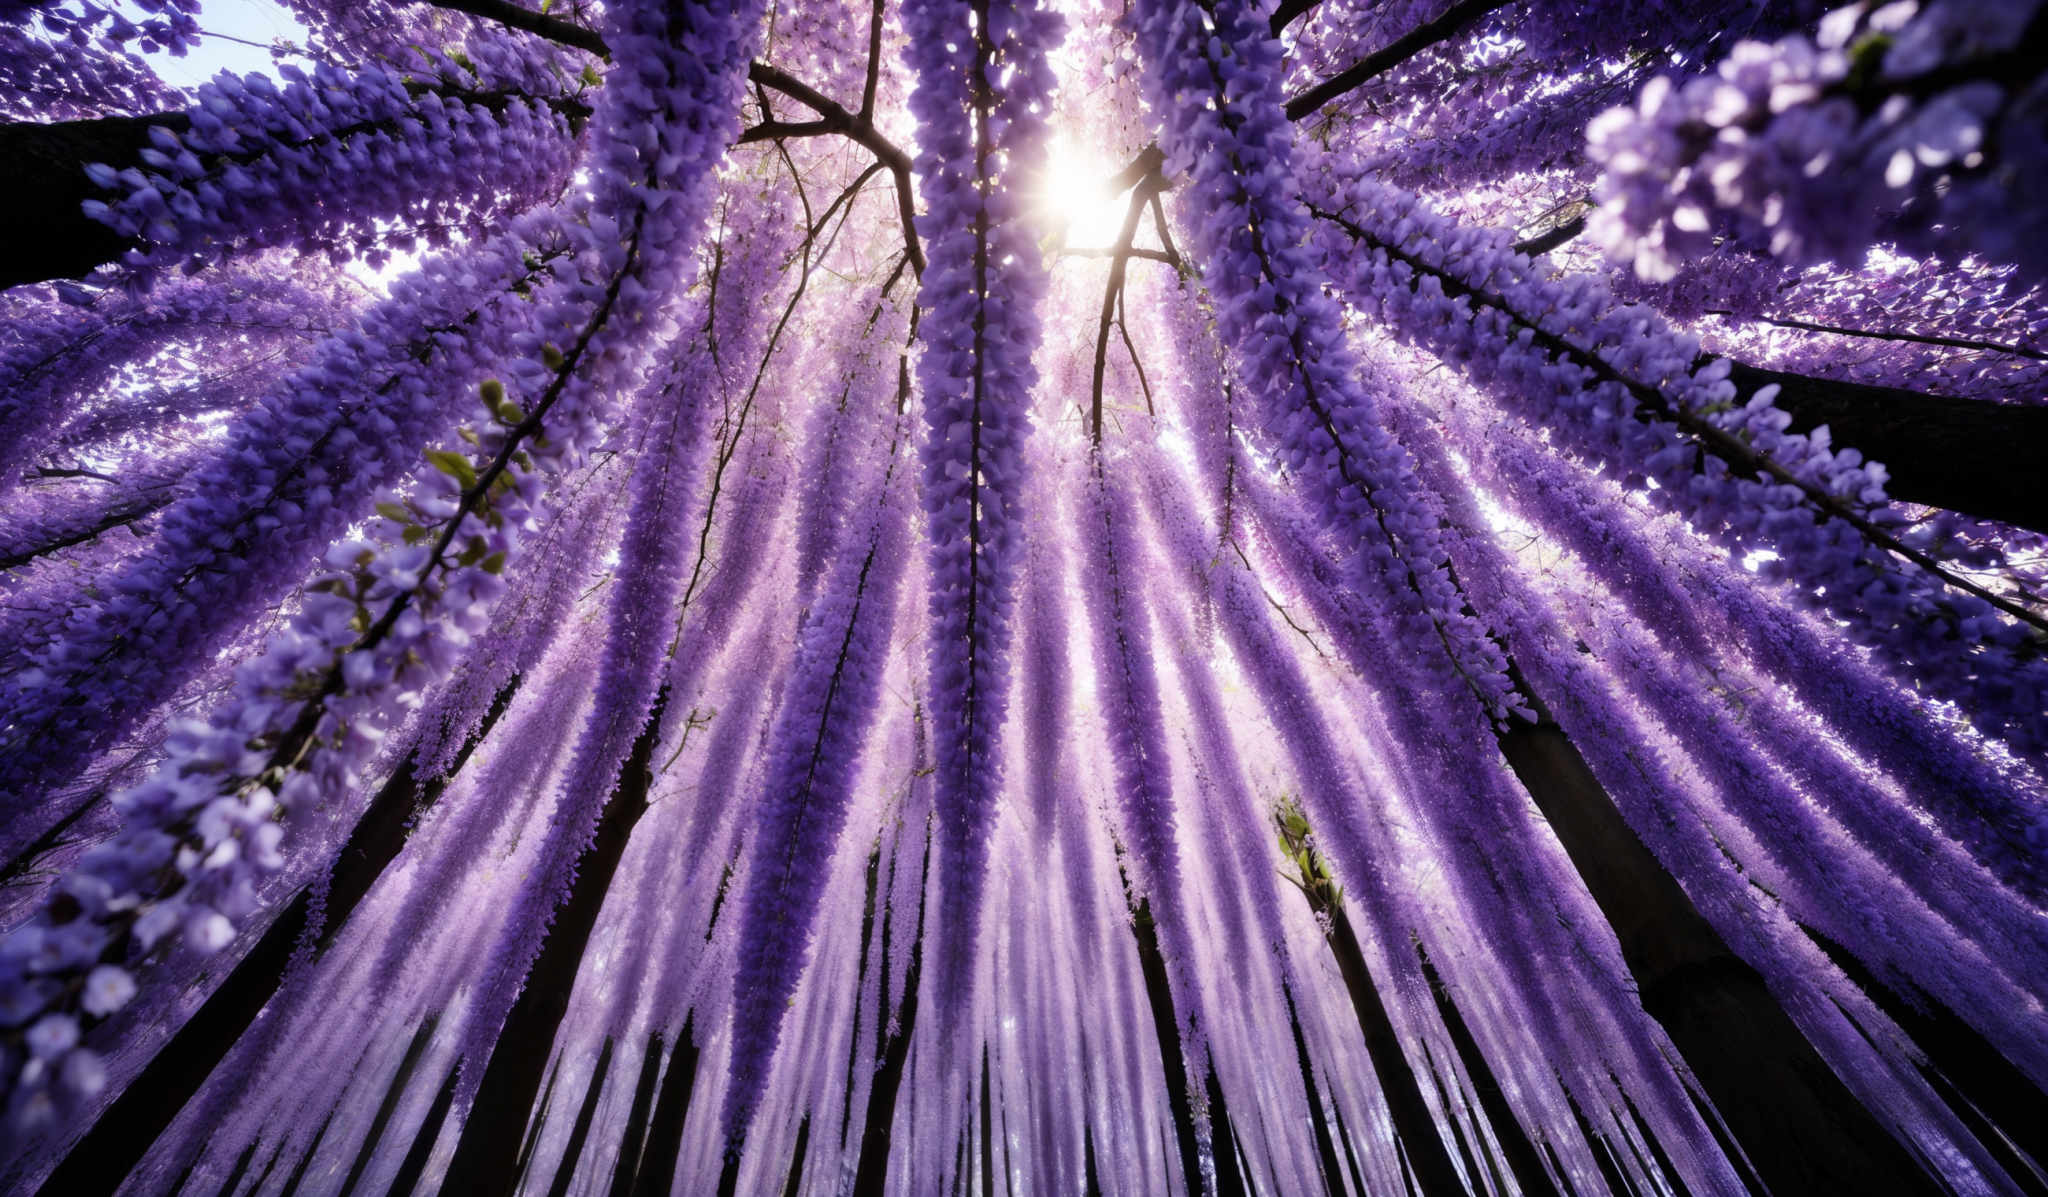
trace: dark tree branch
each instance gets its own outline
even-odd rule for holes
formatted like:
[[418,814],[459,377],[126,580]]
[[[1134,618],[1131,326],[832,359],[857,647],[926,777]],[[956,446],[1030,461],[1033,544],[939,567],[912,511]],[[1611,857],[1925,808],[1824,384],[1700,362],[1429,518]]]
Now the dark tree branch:
[[2006,354],[2041,361],[2048,361],[2048,353],[2022,346],[1979,339],[1932,334],[1924,334],[1892,329],[1860,329],[1788,318],[1764,316],[1743,316],[1726,309],[1708,309],[1705,314],[1739,320],[1750,320],[1781,328],[1851,337],[1957,348],[1974,351]]
[[1587,216],[1582,214],[1514,244],[1512,248],[1514,252],[1533,258],[1549,252],[1574,239],[1586,230]]
[[91,541],[117,528],[132,525],[150,516],[170,504],[177,494],[175,488],[165,487],[147,497],[111,508],[96,520],[38,544],[9,551],[0,556],[0,571],[15,569],[54,552]]
[[[1835,519],[1855,529],[1873,547],[1908,561],[1952,587],[1974,595],[2029,626],[2048,632],[2048,619],[2005,596],[1988,590],[1882,528],[1843,498],[1830,493],[1752,448],[1748,443],[1697,414],[1673,405],[1658,386],[1626,376],[1598,353],[1540,328],[1530,316],[1513,310],[1501,296],[1480,290],[1396,247],[1385,244],[1339,214],[1324,212],[1310,205],[1312,215],[1338,225],[1359,244],[1409,266],[1416,284],[1425,276],[1437,278],[1447,298],[1465,297],[1473,306],[1494,309],[1531,334],[1533,344],[1545,352],[1587,370],[1596,380],[1621,386],[1636,400],[1636,418],[1666,420],[1678,426],[1694,444],[1722,459],[1735,472],[1798,488],[1821,519]],[[1741,367],[1730,374],[1739,389],[1786,379],[1794,381],[1810,395],[1820,394],[1827,382]],[[1977,403],[1988,419],[2003,419],[2007,405]],[[1926,501],[1892,487],[1891,496],[1909,502]],[[1834,407],[1848,417],[1856,414],[1853,405]],[[2027,472],[2030,479],[2037,474],[2039,455]],[[1908,451],[1907,457],[1948,456]],[[1870,457],[1885,460],[1873,449],[1862,449]],[[1981,469],[1983,463],[1966,458],[1973,469]],[[2035,408],[2043,416],[2048,418],[2048,409]]]
[[1122,291],[1127,273],[1127,266],[1138,225],[1148,200],[1147,183],[1140,183],[1132,195],[1115,247],[1110,253],[1111,265],[1100,315],[1093,365],[1090,416],[1090,439],[1098,448],[1102,442],[1104,387],[1109,336],[1115,314],[1116,302]]
[[598,33],[583,26],[516,5],[505,0],[418,0],[432,6],[485,19],[605,58],[610,57],[608,48]]
[[1125,295],[1124,288],[1119,288],[1117,295],[1117,309],[1116,326],[1138,379],[1142,392],[1145,397],[1148,416],[1156,416],[1153,394],[1148,379],[1127,328]]
[[1310,88],[1287,102],[1285,112],[1290,120],[1300,120],[1314,113],[1332,100],[1357,88],[1428,49],[1448,41],[1464,33],[1485,17],[1516,0],[1460,0],[1436,18],[1419,26],[1335,76]]
[[1114,247],[1080,248],[1069,247],[1059,250],[1061,256],[1087,258],[1112,258],[1122,256],[1159,262],[1178,267],[1180,262],[1177,256],[1164,250],[1141,247],[1122,249]]
[[884,0],[873,0],[869,32],[868,63],[858,117],[865,122],[871,120],[874,110],[880,71],[882,31],[884,12]]
[[[892,173],[896,187],[899,215],[913,271],[921,275],[925,266],[925,258],[914,226],[915,204],[910,155],[881,134],[873,124],[869,111],[856,115],[787,72],[765,63],[755,62],[749,68],[749,79],[755,84],[791,97],[818,114],[818,120],[782,126],[773,132],[757,132],[761,126],[745,131],[739,139],[741,144],[778,137],[813,136],[838,133],[867,149]],[[870,72],[879,69],[871,61]]]
[[141,150],[151,147],[150,130],[159,127],[182,133],[190,124],[184,111],[142,116],[119,116],[44,124],[27,122],[0,125],[0,160],[9,161],[15,182],[0,201],[0,216],[11,231],[9,253],[0,256],[0,288],[88,275],[100,266],[119,259],[136,242],[85,216],[81,206],[86,200],[117,198],[93,185],[84,173],[85,164],[99,162],[119,167],[138,161]]
[[1806,432],[1826,424],[1836,445],[1849,445],[1887,466],[1887,492],[1902,501],[1999,521],[2048,533],[2048,486],[2042,485],[2042,462],[2048,461],[2048,407],[2034,404],[2008,404],[1842,381],[1772,370],[1732,360],[1730,377],[1745,394],[1767,384],[1780,386],[1776,405],[1792,415],[1792,430]]
[[[0,259],[0,289],[57,279],[82,278],[144,245],[87,216],[81,207],[87,200],[116,201],[120,196],[95,186],[84,173],[86,164],[103,163],[119,168],[137,163],[143,150],[151,148],[150,130],[161,127],[180,134],[190,127],[189,115],[181,111],[138,116],[114,116],[52,123],[18,122],[0,124],[0,159],[14,164],[15,176],[26,184],[9,188],[0,202],[0,218],[13,233],[10,252]],[[406,88],[416,98],[430,93],[498,113],[517,100],[549,106],[576,127],[591,114],[589,106],[572,96],[538,97],[507,90],[480,91],[415,82]],[[392,121],[369,121],[315,133],[292,148],[392,131]],[[267,145],[245,151],[207,157],[209,169],[252,161],[271,150]]]

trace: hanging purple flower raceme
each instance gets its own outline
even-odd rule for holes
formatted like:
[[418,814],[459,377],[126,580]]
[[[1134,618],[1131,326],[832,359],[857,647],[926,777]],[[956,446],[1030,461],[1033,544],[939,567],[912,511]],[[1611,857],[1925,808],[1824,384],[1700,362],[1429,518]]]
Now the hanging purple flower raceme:
[[1794,434],[1769,385],[1740,402],[1724,360],[1703,361],[1696,340],[1615,301],[1602,282],[1584,275],[1552,279],[1510,248],[1506,232],[1460,227],[1405,193],[1362,179],[1341,193],[1342,210],[1318,230],[1324,260],[1344,297],[1387,323],[1396,335],[1451,361],[1575,455],[1655,484],[1647,493],[1736,554],[1770,550],[1760,572],[1796,583],[1802,596],[1840,620],[1931,696],[1959,702],[1976,725],[2027,755],[2042,750],[2048,664],[2030,644],[2048,629],[2048,616],[1972,580],[1987,550],[1955,539],[1940,521],[1915,525],[1884,493],[1884,468],[1851,449],[1834,450],[1823,432]]
[[[124,196],[112,203],[86,201],[86,213],[138,244],[121,260],[127,286],[138,290],[166,269],[196,270],[227,255],[287,245],[380,266],[392,250],[445,245],[455,231],[476,235],[562,188],[570,168],[571,118],[582,119],[586,106],[566,92],[532,95],[517,88],[518,74],[500,77],[482,48],[466,67],[441,56],[397,67],[317,65],[310,71],[285,63],[281,89],[267,75],[222,76],[200,88],[183,129],[154,125],[140,165],[101,162],[87,167],[95,184]],[[482,174],[502,185],[489,205],[474,204],[474,182]]]
[[1049,57],[1064,29],[1061,17],[1033,2],[917,0],[901,10],[916,87],[909,102],[919,128],[918,177],[927,212],[918,221],[929,263],[921,279],[924,337],[918,372],[923,404],[922,491],[930,543],[928,655],[941,884],[932,967],[943,1020],[964,1014],[972,989],[987,846],[1001,774],[1000,737],[1007,705],[1012,611],[1020,542],[1018,509],[1044,278],[1035,232],[1026,224],[1024,186],[1041,163],[1053,78]]
[[1394,400],[1388,380],[1368,376],[1344,344],[1340,310],[1320,292],[1318,266],[1302,244],[1309,223],[1293,187],[1293,130],[1283,111],[1279,82],[1280,49],[1253,8],[1228,1],[1211,5],[1147,5],[1134,9],[1139,44],[1147,62],[1147,99],[1159,119],[1169,175],[1190,172],[1186,204],[1209,291],[1216,297],[1218,332],[1254,405],[1259,428],[1354,556],[1357,584],[1411,635],[1442,644],[1434,684],[1465,688],[1497,717],[1516,706],[1504,661],[1483,624],[1471,614],[1449,573],[1433,515],[1423,503],[1404,451],[1386,432],[1381,405]]
[[[209,333],[275,333],[278,339],[310,340],[323,321],[345,318],[345,310],[335,297],[318,295],[295,278],[249,273],[183,281],[160,289],[145,301],[111,294],[90,310],[55,303],[28,319],[10,323],[6,333],[11,342],[0,355],[0,460],[21,465],[0,473],[0,500],[21,483],[27,467],[68,423],[115,399],[108,391],[128,390],[147,378],[147,358],[178,340],[206,341]],[[126,367],[143,367],[141,376],[120,377]]]
[[181,91],[163,82],[142,55],[162,51],[182,53],[196,41],[198,0],[171,0],[140,6],[116,6],[85,0],[0,0],[0,108],[9,119],[42,121],[87,118],[113,111],[145,113],[181,103]]
[[[809,952],[812,930],[871,728],[897,608],[897,591],[908,554],[908,453],[892,446],[871,453],[854,492],[859,498],[798,635],[796,653],[767,745],[764,788],[759,799],[745,893],[741,900],[742,937],[734,980],[734,1038],[731,1087],[726,1092],[724,1134],[730,1150],[745,1139],[766,1082],[785,1013]],[[901,440],[908,441],[908,413],[896,419]]]
[[1667,279],[1681,261],[1709,250],[1729,224],[1793,263],[1830,257],[1854,264],[1873,241],[1897,239],[1945,251],[1970,250],[2040,276],[2045,231],[2030,200],[2048,181],[2048,144],[2041,132],[2048,101],[2041,65],[2048,29],[2039,0],[1993,4],[1932,0],[1926,4],[1856,5],[1833,12],[1820,25],[1817,41],[1797,33],[1774,44],[1738,43],[1711,74],[1677,86],[1662,77],[1645,86],[1634,108],[1613,109],[1588,127],[1589,154],[1605,171],[1595,192],[1601,205],[1588,231],[1646,278]]
[[416,693],[451,667],[455,651],[483,626],[531,519],[545,476],[566,473],[595,443],[602,402],[636,376],[652,335],[673,325],[665,306],[680,288],[738,108],[739,88],[759,19],[755,8],[694,10],[680,29],[659,12],[631,8],[616,14],[618,45],[639,47],[606,95],[591,207],[567,229],[577,248],[573,270],[539,298],[538,328],[571,330],[567,347],[527,332],[509,386],[493,381],[482,388],[489,425],[469,432],[476,453],[435,449],[429,471],[409,495],[394,493],[381,503],[371,542],[343,542],[326,554],[335,571],[310,584],[300,612],[238,676],[233,694],[208,723],[179,730],[152,780],[115,799],[127,821],[117,838],[87,855],[36,918],[0,941],[0,999],[16,1015],[0,1046],[9,1134],[35,1132],[103,1083],[97,1054],[78,1045],[81,1030],[117,1012],[134,992],[134,970],[176,938],[205,953],[224,947],[262,903],[259,882],[284,863],[280,852],[290,812],[355,792],[385,730]]
[[1148,554],[1142,550],[1142,509],[1131,498],[1123,474],[1136,468],[1133,457],[1110,462],[1096,445],[1081,468],[1086,471],[1075,517],[1086,526],[1080,567],[1081,595],[1093,634],[1095,695],[1102,715],[1126,847],[1138,869],[1133,894],[1149,900],[1172,984],[1175,1012],[1188,1060],[1200,1059],[1201,1003],[1194,970],[1195,947],[1175,831],[1176,806],[1143,580],[1152,570]]
[[502,372],[517,337],[535,316],[523,292],[553,272],[572,248],[551,213],[524,220],[483,246],[430,259],[418,273],[393,281],[390,297],[369,311],[355,327],[327,339],[308,366],[288,377],[233,426],[216,457],[192,476],[185,495],[164,514],[160,531],[147,553],[123,565],[24,654],[32,663],[0,685],[0,808],[26,810],[52,784],[75,775],[212,658],[212,652],[306,572],[308,557],[369,511],[375,492],[456,422],[474,413],[476,381]]

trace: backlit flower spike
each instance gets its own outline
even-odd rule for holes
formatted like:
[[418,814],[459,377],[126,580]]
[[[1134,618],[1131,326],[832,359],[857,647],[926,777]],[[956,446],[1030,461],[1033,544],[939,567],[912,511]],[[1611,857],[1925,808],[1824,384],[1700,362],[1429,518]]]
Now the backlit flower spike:
[[929,264],[920,281],[921,349],[917,370],[923,410],[922,495],[928,538],[930,725],[936,781],[940,881],[932,963],[943,1024],[964,1022],[973,991],[990,830],[1002,782],[1000,743],[1007,707],[1025,456],[1044,275],[1035,231],[1024,223],[1024,192],[1043,160],[1053,80],[1050,55],[1062,36],[1062,18],[1035,3],[916,0],[901,9],[915,86],[908,105],[918,121],[918,170],[925,209],[918,222]]
[[1281,109],[1278,43],[1267,36],[1265,17],[1246,4],[1140,6],[1132,12],[1146,65],[1147,100],[1159,122],[1169,172],[1189,171],[1185,218],[1203,260],[1204,284],[1215,300],[1218,334],[1248,395],[1256,427],[1354,557],[1355,584],[1384,607],[1385,618],[1434,637],[1444,650],[1432,684],[1466,689],[1491,714],[1503,718],[1517,705],[1498,648],[1463,600],[1448,572],[1432,514],[1417,501],[1411,463],[1384,430],[1383,404],[1403,401],[1387,379],[1370,376],[1345,347],[1340,310],[1321,291],[1318,266],[1304,246],[1308,214],[1296,194],[1292,128]]

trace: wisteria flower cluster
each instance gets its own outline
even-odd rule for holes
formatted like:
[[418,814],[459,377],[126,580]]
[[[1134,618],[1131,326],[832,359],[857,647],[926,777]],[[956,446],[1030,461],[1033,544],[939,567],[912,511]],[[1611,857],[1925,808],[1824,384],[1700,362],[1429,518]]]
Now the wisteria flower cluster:
[[[453,233],[479,234],[495,222],[561,189],[568,170],[572,118],[587,112],[570,94],[526,95],[507,84],[518,72],[500,72],[488,54],[475,59],[422,58],[413,68],[283,64],[284,87],[264,75],[224,75],[198,89],[184,129],[153,125],[141,166],[88,165],[92,180],[120,198],[87,201],[86,213],[136,242],[122,261],[130,287],[144,287],[154,275],[170,268],[192,271],[231,254],[287,246],[380,265],[391,252],[446,244]],[[470,203],[466,187],[482,173],[504,184],[491,206]]]
[[1795,34],[1772,44],[1737,44],[1711,73],[1682,83],[1661,76],[1645,86],[1633,108],[1612,109],[1588,126],[1588,157],[1602,169],[1591,233],[1645,278],[1663,280],[1728,235],[1746,238],[1797,264],[1825,259],[1855,262],[1874,240],[1981,253],[2040,275],[2042,232],[2024,199],[2045,185],[2041,136],[2048,95],[2039,70],[2048,33],[2035,0],[1990,5],[1932,0],[1846,7],[1822,20],[1817,39]]
[[[1321,1193],[1995,1193],[2032,1191],[2048,1152],[2048,516],[2039,136],[2046,3],[1706,0],[892,0],[278,0],[272,23],[186,0],[0,0],[0,154],[19,167],[0,329],[0,1189],[49,1193]],[[161,56],[265,40],[272,65],[183,90]]]

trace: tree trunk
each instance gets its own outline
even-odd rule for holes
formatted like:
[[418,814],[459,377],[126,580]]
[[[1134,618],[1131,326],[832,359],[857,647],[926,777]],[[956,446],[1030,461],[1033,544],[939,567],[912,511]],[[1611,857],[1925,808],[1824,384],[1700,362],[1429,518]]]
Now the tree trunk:
[[[870,1088],[852,1192],[857,1197],[869,1197],[885,1192],[894,1116],[915,1024],[921,975],[925,895],[928,889],[931,839],[928,829],[922,862],[919,907],[911,956],[905,971],[903,999],[896,1017],[898,1032],[882,1046],[881,1065]],[[889,1020],[877,1014],[878,1034],[885,1034]],[[882,964],[888,960],[886,923]],[[881,1001],[887,1004],[887,984],[882,987]]]
[[1346,1197],[1342,1166],[1337,1157],[1328,1122],[1323,1112],[1312,1063],[1291,993],[1283,983],[1283,997],[1286,1003],[1299,1071],[1302,1079],[1307,1109],[1316,1146],[1326,1197]]
[[1781,386],[1776,405],[1793,415],[1791,427],[1801,432],[1826,424],[1836,446],[1853,446],[1867,458],[1882,462],[1891,476],[1887,489],[1895,498],[2048,533],[2048,484],[2044,484],[2042,463],[2048,463],[2048,405],[2006,404],[1832,380],[1760,368],[1732,362],[1731,378],[1746,396],[1765,384]]
[[653,1110],[664,1052],[663,1035],[658,1031],[652,1034],[647,1046],[609,1192],[611,1197],[632,1197],[632,1189]]
[[1904,1031],[1928,1058],[1919,1070],[2005,1169],[2018,1187],[2032,1197],[2048,1196],[2048,1181],[2041,1172],[2048,1159],[2048,1096],[1967,1023],[1917,988],[1906,986],[1903,992],[1877,977],[1843,946],[1809,927],[1805,932],[1879,1008]]
[[1443,1141],[1441,1130],[1425,1099],[1365,961],[1362,949],[1342,901],[1331,901],[1318,885],[1302,887],[1317,915],[1326,918],[1331,929],[1327,938],[1343,976],[1395,1133],[1405,1147],[1423,1197],[1462,1197],[1467,1191]]
[[548,1197],[567,1197],[604,1090],[615,1045],[612,1036],[606,1036],[581,1107],[548,1191]]
[[[451,1066],[385,1197],[410,1197],[422,1176],[454,1100],[460,1069]],[[251,1192],[260,1192],[260,1182]]]
[[1183,1172],[1185,1192],[1198,1195],[1205,1192],[1184,1059],[1166,970],[1157,942],[1156,928],[1147,899],[1139,899],[1131,908],[1131,923],[1162,1063],[1178,1153]]
[[1501,750],[1551,826],[1617,936],[1644,1009],[1661,1025],[1765,1183],[1776,1193],[1934,1194],[1936,1190],[1910,1154],[1850,1093],[1770,994],[1760,973],[1735,955],[1628,825],[1564,731],[1539,708],[1539,723],[1517,720],[1499,734]]
[[574,884],[549,929],[538,957],[496,1040],[443,1183],[445,1192],[512,1193],[518,1181],[517,1153],[506,1145],[518,1143],[532,1112],[561,1023],[565,1017],[584,952],[634,827],[648,808],[652,778],[651,761],[667,696],[665,690],[656,700],[602,811],[595,839],[578,860]]
[[0,289],[55,279],[82,277],[120,256],[135,243],[85,215],[81,206],[88,198],[111,202],[120,197],[95,187],[83,172],[86,164],[103,163],[119,169],[138,164],[140,151],[153,146],[148,133],[154,126],[182,132],[190,123],[184,112],[137,116],[116,116],[45,124],[30,122],[0,124],[0,158],[12,163],[13,184],[5,191],[4,219],[12,234],[9,254],[0,257]]
[[1523,1197],[1555,1197],[1557,1191],[1534,1146],[1508,1102],[1496,1076],[1422,944],[1416,944],[1418,958],[1443,1023],[1477,1095],[1481,1110],[1493,1129]]
[[[379,1144],[420,1060],[432,1038],[439,1016],[436,1012],[424,1019],[412,1038],[365,1135],[350,1169],[336,1197],[351,1197],[374,1158]],[[231,1184],[225,1187],[231,1193],[233,1188]]]
[[685,1021],[661,1085],[649,1128],[646,1146],[631,1189],[632,1197],[667,1197],[671,1190],[693,1096],[700,1050],[694,1038],[694,1012]]

